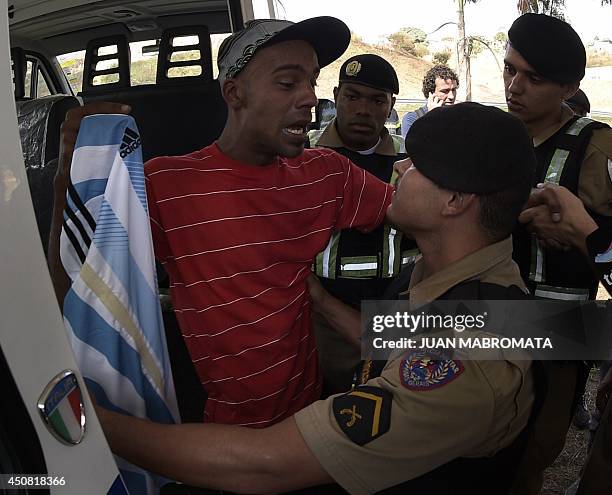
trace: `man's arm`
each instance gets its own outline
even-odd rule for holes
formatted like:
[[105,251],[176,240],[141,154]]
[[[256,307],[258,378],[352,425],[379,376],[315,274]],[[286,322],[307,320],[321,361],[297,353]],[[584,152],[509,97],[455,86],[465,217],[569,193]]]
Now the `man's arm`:
[[328,483],[333,481],[308,448],[297,427],[293,416],[274,426],[262,429],[254,429],[227,425],[203,424],[164,425],[123,415],[98,407],[97,412],[111,449],[118,455],[145,469],[188,484],[240,493],[280,493],[305,487]]
[[308,280],[308,286],[313,305],[313,311],[323,316],[334,329],[347,340],[350,344],[358,349],[361,347],[361,313],[334,297],[325,290],[316,276],[311,274]]
[[127,114],[132,109],[127,105],[104,102],[97,102],[69,110],[61,127],[60,140],[60,146],[57,171],[54,180],[54,201],[48,248],[48,265],[59,306],[63,308],[63,300],[70,287],[70,281],[63,267],[60,257],[60,237],[62,229],[63,215],[66,204],[66,194],[70,178],[70,170],[72,158],[81,121],[87,115],[108,113],[113,114]]

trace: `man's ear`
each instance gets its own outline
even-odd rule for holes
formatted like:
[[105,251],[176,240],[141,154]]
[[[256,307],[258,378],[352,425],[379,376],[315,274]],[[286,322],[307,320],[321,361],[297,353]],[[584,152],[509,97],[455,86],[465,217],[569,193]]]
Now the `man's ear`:
[[396,98],[392,96],[391,99],[391,104],[388,117],[390,117],[393,109],[396,102]]
[[337,102],[340,89],[339,87],[334,87],[333,90],[334,103],[336,104],[337,107]]
[[452,191],[449,195],[443,207],[442,214],[446,216],[457,216],[461,215],[468,210],[476,205],[477,197],[474,193],[465,193]]
[[229,108],[236,109],[244,106],[245,100],[245,94],[244,89],[238,80],[231,78],[224,81],[221,89],[223,97],[227,104]]

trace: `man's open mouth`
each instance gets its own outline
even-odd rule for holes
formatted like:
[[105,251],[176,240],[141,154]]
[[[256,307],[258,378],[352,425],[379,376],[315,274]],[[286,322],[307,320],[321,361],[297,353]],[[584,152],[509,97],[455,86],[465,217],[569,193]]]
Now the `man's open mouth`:
[[306,134],[308,129],[307,126],[297,125],[292,125],[294,126],[284,127],[283,131],[292,135],[298,136],[302,136]]

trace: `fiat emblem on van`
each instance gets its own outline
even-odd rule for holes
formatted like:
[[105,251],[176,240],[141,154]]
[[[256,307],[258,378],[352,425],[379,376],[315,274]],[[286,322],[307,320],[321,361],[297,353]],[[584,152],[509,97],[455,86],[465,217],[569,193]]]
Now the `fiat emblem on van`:
[[51,433],[56,439],[67,445],[77,445],[84,439],[86,422],[83,399],[80,387],[74,372],[70,370],[64,370],[50,381],[44,390],[38,402],[38,408],[44,422]]

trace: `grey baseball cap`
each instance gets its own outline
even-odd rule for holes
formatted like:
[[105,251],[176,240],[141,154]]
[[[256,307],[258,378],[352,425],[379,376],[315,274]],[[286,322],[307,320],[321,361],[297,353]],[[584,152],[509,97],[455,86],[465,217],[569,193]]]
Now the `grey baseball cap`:
[[284,20],[260,19],[247,22],[244,29],[233,34],[224,40],[219,49],[218,57],[219,81],[222,85],[225,79],[233,78],[246,66],[258,49],[278,43],[293,40],[303,40],[312,45],[318,57],[319,66],[323,67],[331,63],[344,53],[350,42],[350,31],[347,25],[339,19],[329,16],[313,17],[297,23]]

